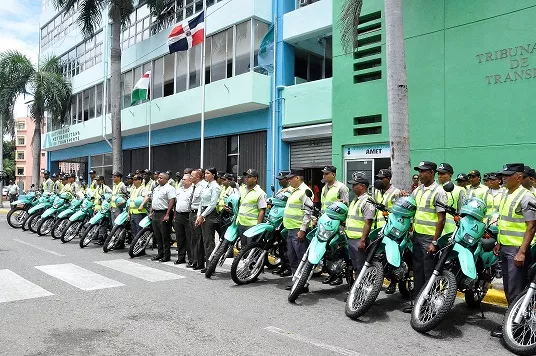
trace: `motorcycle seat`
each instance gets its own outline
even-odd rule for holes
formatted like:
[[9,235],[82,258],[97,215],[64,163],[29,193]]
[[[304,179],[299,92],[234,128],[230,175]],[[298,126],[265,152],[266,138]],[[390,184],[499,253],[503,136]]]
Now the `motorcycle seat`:
[[493,238],[489,238],[487,239],[482,239],[482,247],[484,252],[488,252],[492,251],[496,243],[496,240]]

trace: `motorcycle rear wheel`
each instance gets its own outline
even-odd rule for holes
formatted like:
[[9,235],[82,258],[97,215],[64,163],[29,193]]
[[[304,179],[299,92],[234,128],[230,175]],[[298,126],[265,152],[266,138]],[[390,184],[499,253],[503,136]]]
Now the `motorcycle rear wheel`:
[[67,226],[69,222],[68,218],[64,218],[56,221],[51,230],[51,236],[53,239],[57,239],[61,238],[63,231]]
[[149,243],[153,237],[153,233],[150,227],[146,227],[139,231],[132,241],[129,250],[129,254],[131,258],[137,257],[145,255],[145,250]]
[[263,255],[265,259],[264,250],[264,243],[257,242],[249,244],[240,250],[237,256],[233,260],[231,268],[231,276],[234,282],[238,285],[244,285],[256,281],[263,269],[265,262],[256,267],[259,258]]
[[25,219],[22,222],[21,227],[23,231],[28,231],[29,229],[29,225],[31,217],[32,218],[39,213],[35,212],[34,213],[26,215]]
[[69,242],[75,238],[79,232],[82,226],[83,222],[79,220],[77,221],[69,221],[68,225],[64,229],[60,238],[61,238],[62,243],[65,243]]
[[266,267],[270,269],[274,269],[280,266],[282,258],[281,257],[279,253],[279,246],[275,245],[273,245],[271,249],[268,251],[268,255],[265,262]]
[[383,283],[383,265],[378,261],[373,261],[369,267],[362,266],[366,269],[360,282],[354,282],[350,290],[346,303],[345,312],[348,317],[355,320],[364,314],[373,304],[377,298],[381,290]]
[[28,214],[27,211],[22,208],[18,207],[15,207],[8,212],[7,217],[8,224],[13,228],[21,228],[24,221]]
[[480,290],[476,290],[466,291],[465,294],[465,299],[466,303],[469,307],[470,308],[479,308],[481,303],[485,297],[491,283],[487,281],[480,280],[477,285],[478,286],[480,287]]
[[294,303],[298,297],[302,292],[303,289],[307,283],[314,267],[315,266],[308,261],[306,261],[302,269],[295,272],[300,275],[295,281],[292,286],[287,299],[290,303]]
[[457,289],[456,279],[453,273],[445,269],[441,274],[439,274],[426,295],[424,293],[425,286],[419,294],[411,314],[411,325],[414,330],[422,333],[430,331],[439,325],[452,307],[455,300]]
[[107,237],[103,245],[103,252],[106,253],[111,250],[116,249],[117,246],[116,246],[120,239],[124,229],[124,227],[118,225],[113,228],[111,232]]
[[28,224],[29,231],[34,232],[32,233],[37,233],[37,229],[39,225],[42,220],[42,215],[40,212],[39,214],[35,214],[31,219]]
[[100,225],[90,225],[83,231],[80,240],[79,244],[81,248],[87,247],[94,238],[96,234],[98,234],[99,229]]
[[[525,311],[519,311],[521,307],[529,289],[527,287],[521,294],[516,297],[509,307],[505,315],[503,326],[503,338],[507,349],[518,355],[536,355],[536,327],[534,323],[536,302],[536,293],[534,294],[529,302]],[[515,324],[514,320],[517,313],[520,312],[524,314],[520,324]]]
[[46,235],[51,232],[51,230],[55,222],[54,223],[54,219],[52,216],[48,216],[48,217],[41,219],[38,226],[37,227],[36,231],[39,236],[43,236]]
[[205,274],[205,278],[210,278],[214,273],[218,265],[221,261],[223,257],[224,260],[225,258],[224,254],[226,254],[229,247],[229,243],[230,242],[225,239],[223,239],[223,240],[214,254],[212,258],[209,262]]

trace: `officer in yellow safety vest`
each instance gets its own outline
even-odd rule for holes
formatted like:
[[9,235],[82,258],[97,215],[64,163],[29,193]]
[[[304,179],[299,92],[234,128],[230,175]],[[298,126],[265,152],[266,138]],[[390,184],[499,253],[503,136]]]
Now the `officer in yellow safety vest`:
[[[293,189],[290,185],[287,177],[290,173],[290,171],[280,171],[276,177],[278,182],[279,188],[274,195],[285,192],[292,193]],[[292,274],[289,263],[288,263],[287,259],[282,259],[280,266],[276,268],[272,271],[272,274],[276,274],[282,277],[286,277]],[[287,246],[284,244],[280,244],[279,248],[279,252],[281,256],[286,256]]]
[[250,168],[244,174],[246,184],[244,188],[240,190],[241,195],[240,204],[237,220],[238,230],[241,241],[242,248],[246,246],[251,240],[244,236],[244,232],[251,227],[263,222],[267,205],[266,194],[257,183],[259,174],[257,170]]
[[104,195],[107,193],[112,194],[112,190],[105,184],[104,183],[104,176],[97,176],[96,179],[95,191],[94,200],[95,204],[94,207],[94,211],[97,212],[100,210],[102,201],[104,199]]
[[282,192],[288,191],[291,192],[293,188],[290,186],[289,181],[287,177],[288,174],[290,174],[290,171],[280,171],[276,177],[277,180],[280,188],[277,190],[276,194]]
[[168,184],[175,188],[176,184],[175,180],[172,177],[173,175],[171,170],[167,170],[165,173],[170,177],[168,181]]
[[44,170],[42,174],[43,174],[43,181],[41,185],[41,191],[44,193],[50,193],[54,192],[54,183],[50,178],[50,174],[48,170]]
[[480,199],[483,200],[485,194],[488,189],[485,185],[481,184],[481,173],[477,170],[471,170],[468,175],[470,185],[467,186],[467,198],[476,197]]
[[536,183],[536,171],[529,166],[524,165],[524,171],[522,183],[523,187],[524,187],[529,190],[532,194],[536,196],[536,188],[535,190],[534,186]]
[[[301,170],[292,170],[287,176],[289,183],[293,190],[287,201],[284,212],[283,225],[288,230],[287,243],[287,255],[292,273],[294,274],[303,256],[307,249],[308,245],[306,238],[306,232],[312,217],[313,200],[306,195],[306,190],[312,191],[303,181],[304,172]],[[303,293],[308,292],[308,287],[304,287]],[[290,290],[293,285],[288,285],[285,289]]]
[[469,184],[469,179],[467,175],[463,173],[461,173],[457,175],[456,180],[457,185],[461,187],[467,191],[467,187]]
[[218,203],[216,208],[217,212],[221,214],[225,207],[225,199],[231,194],[232,190],[229,179],[228,180],[227,175],[222,172],[218,172],[217,181],[221,188],[220,197],[219,195]]
[[344,183],[340,182],[336,179],[336,166],[325,166],[322,171],[323,175],[323,179],[325,183],[321,193],[321,213],[324,213],[327,207],[331,204],[337,201],[342,202],[347,205],[349,204],[349,189]]
[[[413,168],[418,172],[421,185],[412,192],[412,195],[416,201],[417,205],[417,210],[414,219],[413,250],[414,285],[415,297],[424,285],[426,280],[431,278],[434,268],[434,255],[437,251],[437,240],[441,236],[445,223],[445,212],[443,208],[435,205],[437,201],[447,204],[447,196],[441,185],[435,181],[435,175],[437,166],[434,162],[426,161],[422,161],[418,166]],[[411,313],[412,307],[405,307],[403,311],[407,313]]]
[[364,172],[355,171],[352,175],[352,180],[347,182],[352,185],[352,190],[355,195],[355,197],[350,204],[347,217],[345,233],[348,239],[348,246],[351,260],[356,276],[360,273],[366,259],[366,240],[371,230],[376,212],[375,207],[367,201],[371,196],[367,193],[370,182]]
[[494,212],[498,212],[499,206],[505,193],[506,193],[505,189],[501,188],[501,179],[497,173],[488,173],[487,177],[488,179],[488,186],[489,188],[486,192],[483,199],[486,204],[487,209],[486,212],[486,217],[489,218]]
[[77,176],[73,173],[69,174],[65,174],[64,178],[65,177],[67,178],[67,182],[63,187],[60,193],[60,194],[63,193],[67,192],[73,194],[74,194],[74,190],[75,186],[74,185],[76,177]]
[[[115,218],[120,215],[123,206],[125,205],[128,198],[128,194],[127,189],[125,185],[122,181],[123,176],[121,172],[114,172],[112,176],[113,181],[111,203],[110,201],[111,208],[111,212],[112,224],[114,220],[115,222]],[[120,204],[115,201],[119,198],[122,198],[126,201]]]
[[97,186],[97,178],[96,173],[94,170],[90,170],[89,172],[90,180],[88,186],[88,188],[94,191],[95,193]]
[[56,194],[60,194],[63,188],[62,179],[64,178],[60,175],[62,174],[53,173],[52,175],[53,187],[53,192]]
[[143,172],[143,176],[144,180],[142,183],[148,192],[151,193],[156,185],[156,182],[152,179],[153,175],[151,171],[149,169],[145,169]]
[[[130,219],[132,236],[135,237],[141,229],[139,225],[140,221],[147,215],[146,203],[148,199],[148,194],[146,190],[142,184],[142,177],[139,175],[135,175],[133,178],[133,186],[130,195],[130,204],[128,208],[129,216]],[[137,197],[144,197],[144,201],[138,207],[134,202]]]
[[[503,170],[499,172],[503,179],[503,184],[506,192],[499,206],[498,235],[498,240],[494,250],[495,254],[499,256],[502,270],[504,290],[508,304],[511,304],[526,286],[528,269],[530,265],[530,245],[534,237],[536,226],[536,213],[529,208],[529,204],[536,204],[536,199],[522,184],[524,169],[524,163],[512,163],[503,165]],[[503,336],[500,328],[491,332],[491,336],[498,337]]]
[[[447,204],[455,208],[459,212],[463,203],[465,199],[466,194],[466,190],[458,186],[455,186],[453,192],[446,193],[447,199]],[[438,179],[438,183],[443,186],[451,181],[453,173],[453,168],[450,164],[446,163],[442,163],[437,167]],[[443,230],[443,234],[450,233],[454,231],[456,227],[453,217],[447,214],[446,216],[445,225]]]
[[133,180],[133,175],[132,173],[128,173],[126,177],[126,184],[125,184],[127,189],[127,193],[128,193],[130,197],[130,194],[131,192],[134,187]]

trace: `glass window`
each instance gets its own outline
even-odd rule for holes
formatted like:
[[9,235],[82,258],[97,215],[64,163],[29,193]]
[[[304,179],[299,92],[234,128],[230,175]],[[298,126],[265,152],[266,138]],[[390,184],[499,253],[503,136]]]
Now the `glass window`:
[[102,107],[103,101],[103,84],[101,83],[96,86],[96,116],[98,117],[102,115],[103,105]]
[[132,77],[133,73],[132,71],[128,71],[122,75],[123,79],[123,108],[127,108],[130,107],[131,103],[131,94],[133,87],[133,81]]
[[21,136],[17,138],[17,145],[25,145],[25,137],[23,136]]
[[175,65],[175,54],[167,54],[164,58],[164,96],[174,95],[174,91]]
[[89,118],[90,97],[90,90],[84,90],[83,95],[83,121],[87,121]]
[[152,71],[153,79],[153,84],[152,99],[154,99],[159,98],[163,96],[163,91],[162,87],[163,83],[163,56],[162,58],[156,59],[154,62],[153,73]]
[[15,159],[20,160],[24,160],[25,158],[24,159],[25,155],[24,157],[24,151],[17,151],[17,158]]
[[227,78],[229,78],[233,76],[233,28],[231,28],[226,31],[227,33],[227,60],[226,64],[227,68],[226,70],[227,74]]
[[212,49],[211,53],[213,55],[210,57],[211,61],[211,82],[212,82],[226,78],[227,66],[227,38],[227,31],[223,31],[212,36]]
[[202,11],[203,9],[203,0],[195,0],[195,13],[198,13]]
[[245,22],[236,26],[236,35],[235,46],[236,44],[235,74],[239,75],[250,71],[250,64],[251,42],[251,30],[250,21]]
[[194,0],[186,0],[185,9],[185,18],[187,18],[193,15],[194,13]]
[[238,154],[238,135],[234,135],[233,137],[232,135],[228,141],[229,142],[228,145],[229,145],[228,150],[229,154]]
[[77,103],[78,101],[77,110],[77,123],[82,121],[83,115],[83,95],[82,93],[78,93],[77,96]]
[[95,87],[93,87],[89,89],[89,119],[91,119],[95,118]]
[[210,75],[211,55],[211,51],[212,35],[211,37],[207,37],[205,46],[206,44],[205,61],[205,84],[209,84],[210,82]]
[[178,93],[186,90],[187,86],[187,52],[182,51],[180,52],[176,52],[177,71],[176,84],[176,92]]
[[145,72],[142,73],[142,66],[141,66],[134,68],[134,83],[136,83],[142,76]]
[[174,22],[178,23],[184,20],[184,0],[177,0],[176,7],[176,21]]
[[71,124],[75,124],[77,121],[77,100],[78,96],[76,95],[75,95],[71,97]]
[[149,9],[147,5],[143,5],[136,10],[137,21],[139,21],[141,20],[150,14],[150,13]]
[[258,66],[258,61],[257,56],[260,46],[262,40],[266,34],[269,28],[269,25],[263,22],[256,20],[254,20],[254,67]]
[[200,77],[201,73],[200,73],[202,49],[202,45],[199,45],[192,48],[188,51],[189,53],[189,89],[191,89],[200,86]]

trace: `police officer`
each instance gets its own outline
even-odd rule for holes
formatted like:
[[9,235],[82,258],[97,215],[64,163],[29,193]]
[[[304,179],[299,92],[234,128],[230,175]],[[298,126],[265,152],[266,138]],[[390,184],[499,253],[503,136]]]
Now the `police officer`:
[[241,197],[237,221],[238,228],[242,249],[251,241],[244,236],[245,231],[254,226],[263,222],[267,205],[266,198],[267,200],[266,194],[257,183],[259,174],[258,174],[257,170],[251,168],[242,174],[245,176],[245,188],[240,189]]
[[287,177],[289,173],[290,175],[290,171],[280,171],[277,176],[276,178],[280,187],[280,189],[276,192],[278,193],[286,191],[291,191],[292,189],[289,184],[288,178]]
[[182,176],[182,185],[176,189],[176,203],[174,224],[177,241],[177,248],[178,256],[174,264],[179,264],[186,263],[186,258],[187,256],[189,266],[193,263],[194,255],[192,251],[191,231],[189,224],[190,204],[192,199],[193,187],[190,174],[186,174]]
[[[127,189],[125,185],[122,181],[122,176],[123,176],[121,172],[114,172],[112,176],[113,181],[111,203],[111,213],[112,223],[121,212],[121,210],[128,198],[128,194]],[[122,198],[126,201],[123,203],[119,204],[115,201],[119,198]]]
[[170,239],[171,224],[173,217],[172,212],[175,205],[176,193],[175,188],[167,184],[169,177],[166,173],[160,173],[158,177],[158,184],[153,191],[152,196],[151,215],[152,213],[152,225],[155,239],[157,240],[158,254],[150,259],[153,261],[168,262],[171,256],[170,248],[171,238]]
[[152,191],[154,188],[156,183],[155,182],[152,178],[153,176],[152,172],[148,169],[145,169],[143,172],[144,181],[143,182],[144,186],[148,192],[152,192]]
[[[447,202],[446,194],[442,187],[435,181],[435,175],[437,166],[434,162],[426,161],[422,161],[418,166],[413,168],[418,172],[421,185],[411,193],[417,204],[417,208],[414,220],[413,249],[414,287],[416,296],[432,274],[434,269],[434,260],[433,256],[437,251],[437,240],[441,235],[445,224],[446,214],[443,208],[435,205],[438,200],[443,203]],[[412,307],[405,307],[403,311],[407,313],[411,313]]]
[[[130,204],[128,210],[131,226],[131,232],[133,237],[135,237],[141,229],[140,228],[139,224],[144,217],[145,217],[147,213],[146,202],[148,197],[148,193],[142,184],[142,177],[139,175],[135,175],[133,178],[133,186],[130,193]],[[140,205],[136,206],[134,202],[137,197],[143,197],[144,201]]]
[[[307,249],[306,231],[311,220],[313,203],[310,197],[306,196],[306,190],[312,191],[303,181],[303,176],[304,172],[301,170],[292,170],[287,177],[293,190],[287,201],[284,212],[283,225],[288,230],[287,245],[287,251],[290,267],[293,274],[295,273],[302,257]],[[307,293],[309,288],[305,286],[302,292]],[[293,285],[289,285],[285,289],[290,290]]]
[[134,177],[132,173],[129,173],[126,177],[126,186],[128,195],[130,196],[130,194],[133,188],[134,188],[133,179]]
[[203,169],[197,169],[192,171],[191,178],[193,184],[189,218],[191,242],[191,249],[193,253],[193,259],[192,264],[187,266],[196,270],[204,269],[204,257],[199,252],[204,251],[202,230],[201,226],[195,224],[200,207],[201,199],[201,194],[208,184],[204,179]]
[[469,184],[469,179],[467,175],[463,173],[461,173],[457,175],[456,180],[457,185],[465,189],[466,189]]
[[369,196],[367,192],[370,183],[363,172],[356,171],[352,175],[352,180],[347,182],[352,185],[352,190],[355,196],[349,207],[345,230],[348,240],[348,246],[353,268],[357,276],[360,272],[366,259],[366,240],[369,234],[375,217],[376,211],[375,207],[368,202]]
[[53,193],[54,191],[54,184],[53,180],[50,179],[50,175],[49,171],[45,170],[43,172],[43,181],[41,185],[41,191],[44,193]]
[[524,171],[522,183],[523,187],[530,191],[532,194],[536,196],[536,188],[535,190],[534,185],[536,182],[536,171],[529,166],[524,165]]
[[169,177],[168,184],[169,184],[173,187],[177,186],[175,181],[172,177],[173,177],[172,171],[171,170],[167,170],[166,173],[170,178]]
[[67,178],[67,182],[63,187],[60,193],[69,193],[74,194],[75,187],[74,185],[76,177],[77,176],[73,173],[69,174],[67,174],[63,177]]
[[97,187],[97,178],[96,173],[94,170],[90,170],[89,173],[90,177],[89,188],[95,191]]
[[349,190],[347,186],[341,182],[336,179],[336,167],[332,166],[326,166],[322,171],[323,175],[323,179],[325,183],[321,193],[321,213],[323,213],[329,205],[336,201],[340,201],[347,205],[349,204]]
[[[94,199],[95,203],[94,207],[94,211],[97,212],[100,210],[103,199],[105,194],[112,194],[111,188],[107,186],[104,182],[104,176],[98,176],[96,179],[95,197]],[[104,243],[107,233],[107,227],[104,223],[99,229],[99,235],[98,244],[101,245]]]
[[488,173],[488,185],[489,189],[486,192],[484,196],[484,201],[487,207],[486,214],[487,217],[491,216],[493,213],[498,211],[500,203],[503,197],[506,192],[500,185],[501,183],[501,179],[497,173]]
[[225,207],[225,199],[231,194],[232,190],[231,185],[230,187],[230,182],[227,175],[223,174],[218,180],[221,188],[219,199],[218,198],[217,212],[221,214],[224,211]]
[[[536,204],[536,197],[521,185],[524,173],[524,163],[512,163],[503,165],[503,170],[499,172],[502,177],[506,193],[499,206],[498,235],[498,242],[493,251],[500,257],[504,289],[508,305],[514,300],[525,287],[528,269],[530,265],[530,255],[529,250],[536,228],[536,213],[529,208],[529,203]],[[500,328],[491,332],[491,336],[502,337],[502,331]]]
[[52,180],[54,184],[53,188],[53,192],[56,194],[60,194],[63,189],[64,186],[62,182],[63,178],[63,176],[61,172],[59,174],[53,173],[52,176]]
[[[464,201],[465,200],[466,190],[458,186],[455,186],[453,191],[449,193],[446,193],[447,199],[447,204],[456,208],[455,210],[459,212]],[[437,167],[438,179],[438,183],[443,186],[451,181],[453,173],[453,168],[450,164],[446,163],[442,163]],[[446,215],[445,225],[443,230],[443,234],[450,233],[454,231],[456,227],[453,217],[447,214]]]
[[488,188],[485,185],[481,184],[481,173],[477,170],[473,170],[469,172],[468,176],[470,185],[467,188],[467,198],[476,197],[480,199],[483,200],[485,192],[486,192]]

